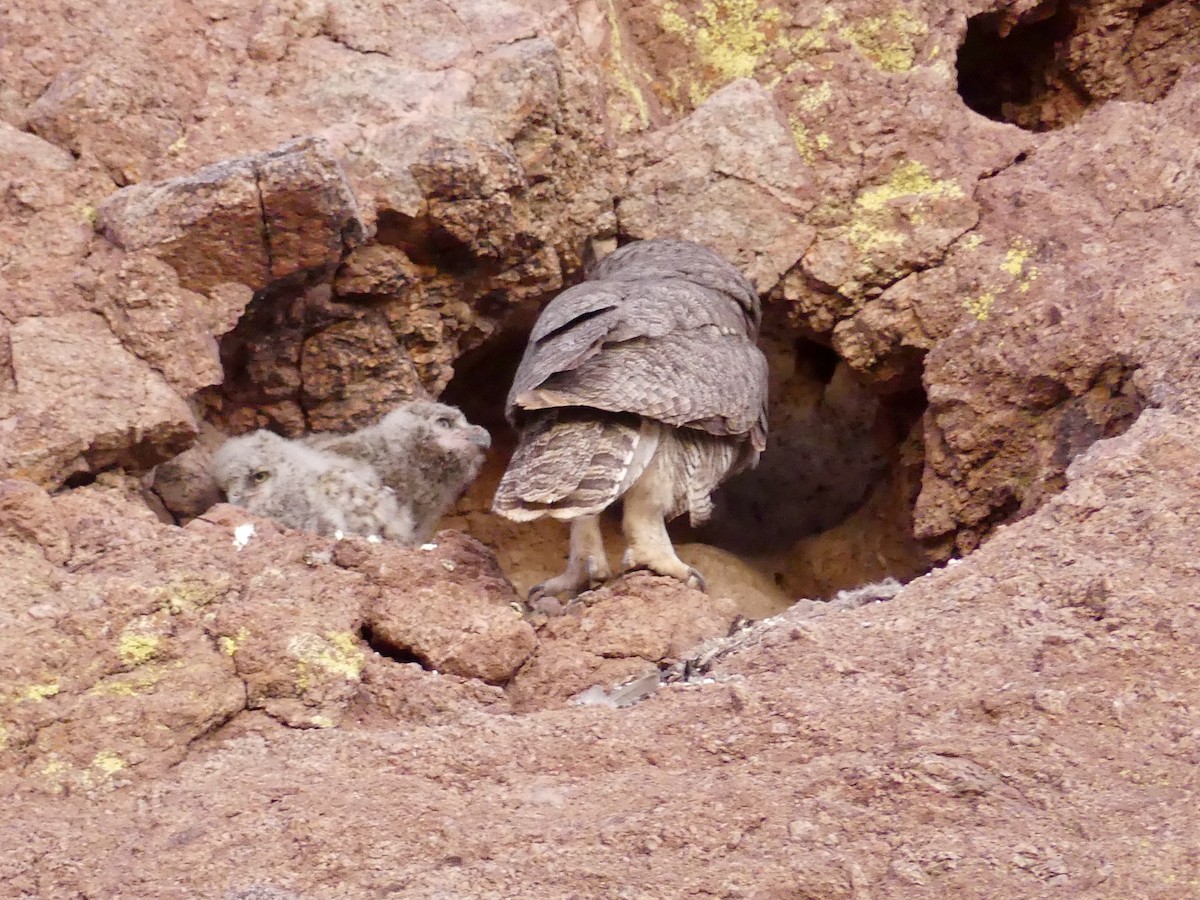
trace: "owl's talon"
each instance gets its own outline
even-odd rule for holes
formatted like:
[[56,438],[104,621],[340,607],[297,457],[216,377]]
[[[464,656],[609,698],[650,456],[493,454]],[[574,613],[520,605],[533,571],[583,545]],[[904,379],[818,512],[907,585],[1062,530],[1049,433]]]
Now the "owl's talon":
[[658,562],[635,559],[631,550],[627,550],[622,559],[622,574],[626,574],[636,571],[647,571],[661,576],[674,578],[682,582],[690,588],[706,592],[706,583],[704,578],[698,570],[679,561],[662,560]]
[[585,567],[589,584],[589,588],[593,589],[602,585],[612,578],[613,574],[611,568],[606,561],[593,557],[589,557],[585,563]]

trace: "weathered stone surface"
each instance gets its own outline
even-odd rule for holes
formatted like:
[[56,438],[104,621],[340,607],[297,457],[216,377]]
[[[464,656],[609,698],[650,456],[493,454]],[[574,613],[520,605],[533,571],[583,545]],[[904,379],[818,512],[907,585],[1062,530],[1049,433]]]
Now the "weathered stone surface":
[[915,524],[921,538],[953,540],[961,551],[971,549],[994,522],[1029,513],[1062,487],[1065,466],[1094,440],[1118,433],[1133,421],[1157,383],[1174,383],[1180,375],[1158,362],[1172,335],[1191,332],[1189,300],[1200,288],[1200,272],[1186,263],[1200,252],[1194,230],[1182,226],[1197,210],[1199,188],[1196,143],[1186,135],[1178,117],[1200,99],[1197,84],[1181,82],[1157,107],[1113,103],[1086,117],[1073,132],[1053,134],[1031,159],[990,179],[979,195],[984,211],[979,227],[956,245],[940,267],[904,280],[835,331],[835,344],[852,365],[888,380],[899,377],[928,350],[924,378],[931,403],[926,426],[926,469]]
[[24,318],[11,328],[10,339],[16,389],[1,395],[0,471],[55,488],[71,475],[94,473],[116,465],[145,469],[182,451],[196,434],[196,423],[189,408],[158,374],[124,350],[101,317],[92,313]]
[[710,597],[670,579],[643,573],[634,573],[582,597],[580,606],[569,609],[566,614],[541,619],[539,635],[545,646],[517,676],[509,691],[518,708],[541,708],[556,705],[592,685],[613,683],[654,669],[657,663],[672,662],[701,640],[727,633],[738,610],[732,600]]
[[632,175],[619,209],[620,231],[637,239],[667,236],[683,237],[709,246],[740,266],[762,294],[771,291],[806,252],[816,230],[802,222],[814,204],[813,187],[792,135],[768,91],[752,80],[738,80],[717,92],[687,118],[673,127],[649,133],[638,157],[631,161]]
[[365,616],[374,641],[401,654],[413,656],[435,671],[495,683],[508,683],[538,644],[533,629],[521,618],[517,597],[491,554],[480,544],[456,532],[440,531],[429,548],[401,555],[378,548],[365,557],[357,546],[338,553],[340,565],[373,573],[381,591]]
[[97,221],[105,236],[123,250],[150,249],[176,269],[183,286],[200,292],[233,281],[255,290],[301,270],[337,266],[346,242],[356,239],[362,228],[355,199],[326,143],[308,138],[263,154],[217,164],[191,175],[159,183],[129,187],[115,194],[100,207]]
[[[197,517],[224,499],[211,471],[211,449],[199,444],[155,467],[149,487],[179,524]],[[219,445],[223,437],[212,443]]]
[[97,277],[93,288],[94,308],[104,316],[109,326],[125,347],[160,373],[170,386],[183,396],[189,396],[201,388],[221,383],[223,377],[218,348],[203,311],[212,304],[206,297],[181,287],[174,269],[150,253],[140,252],[114,259]]
[[86,161],[75,161],[68,152],[0,120],[0,236],[0,244],[5,248],[0,256],[0,318],[12,323],[25,316],[52,315],[80,309],[84,302],[74,282],[74,270],[92,240],[96,204],[114,188],[110,180]]

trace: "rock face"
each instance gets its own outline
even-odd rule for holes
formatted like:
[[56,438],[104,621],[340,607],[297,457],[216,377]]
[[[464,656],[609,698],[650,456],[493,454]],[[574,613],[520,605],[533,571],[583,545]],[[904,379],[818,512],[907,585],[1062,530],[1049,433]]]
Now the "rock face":
[[[1200,627],[1193,532],[1200,513],[1200,267],[1199,29],[1185,0],[911,5],[745,1],[285,0],[159,4],[41,0],[0,9],[0,744],[0,879],[15,896],[899,896],[1182,896],[1200,877],[1193,794],[1200,687],[1192,664]],[[774,436],[759,470],[730,485],[711,529],[677,535],[716,577],[708,596],[635,572],[553,618],[524,611],[517,592],[560,565],[561,534],[501,524],[485,510],[510,440],[498,412],[536,307],[617,242],[663,234],[705,241],[745,269],[766,299]],[[215,502],[205,457],[223,435],[266,426],[288,435],[361,426],[400,398],[442,394],[495,432],[494,456],[452,520],[426,549],[294,533]],[[912,580],[893,600],[856,607],[810,601],[889,574]],[[646,699],[629,707],[572,704],[585,689],[636,678]],[[811,599],[744,631],[738,616],[774,612],[801,594]],[[694,646],[715,639],[725,649],[697,669]]]

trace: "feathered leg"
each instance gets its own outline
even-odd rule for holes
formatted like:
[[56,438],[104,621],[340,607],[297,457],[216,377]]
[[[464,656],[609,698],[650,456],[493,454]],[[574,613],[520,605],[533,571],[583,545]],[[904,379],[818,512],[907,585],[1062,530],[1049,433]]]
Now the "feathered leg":
[[623,529],[628,546],[622,560],[623,570],[644,569],[675,578],[694,588],[705,590],[705,581],[700,573],[680,560],[676,554],[665,526],[665,518],[674,505],[672,480],[665,468],[665,454],[659,453],[639,478],[624,495]]
[[577,517],[571,524],[568,565],[562,574],[534,586],[529,593],[529,600],[534,601],[545,596],[553,596],[564,593],[571,597],[597,586],[610,578],[612,574],[605,551],[598,515]]

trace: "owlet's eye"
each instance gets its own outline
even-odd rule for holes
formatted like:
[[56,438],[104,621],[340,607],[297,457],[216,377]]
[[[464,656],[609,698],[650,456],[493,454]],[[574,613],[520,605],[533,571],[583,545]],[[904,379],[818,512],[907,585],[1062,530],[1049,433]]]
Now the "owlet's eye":
[[270,478],[270,472],[266,470],[260,470],[253,473],[252,479],[255,483],[262,484]]
[[448,428],[452,427],[453,423],[449,417],[443,416],[437,419],[436,423],[439,427]]

